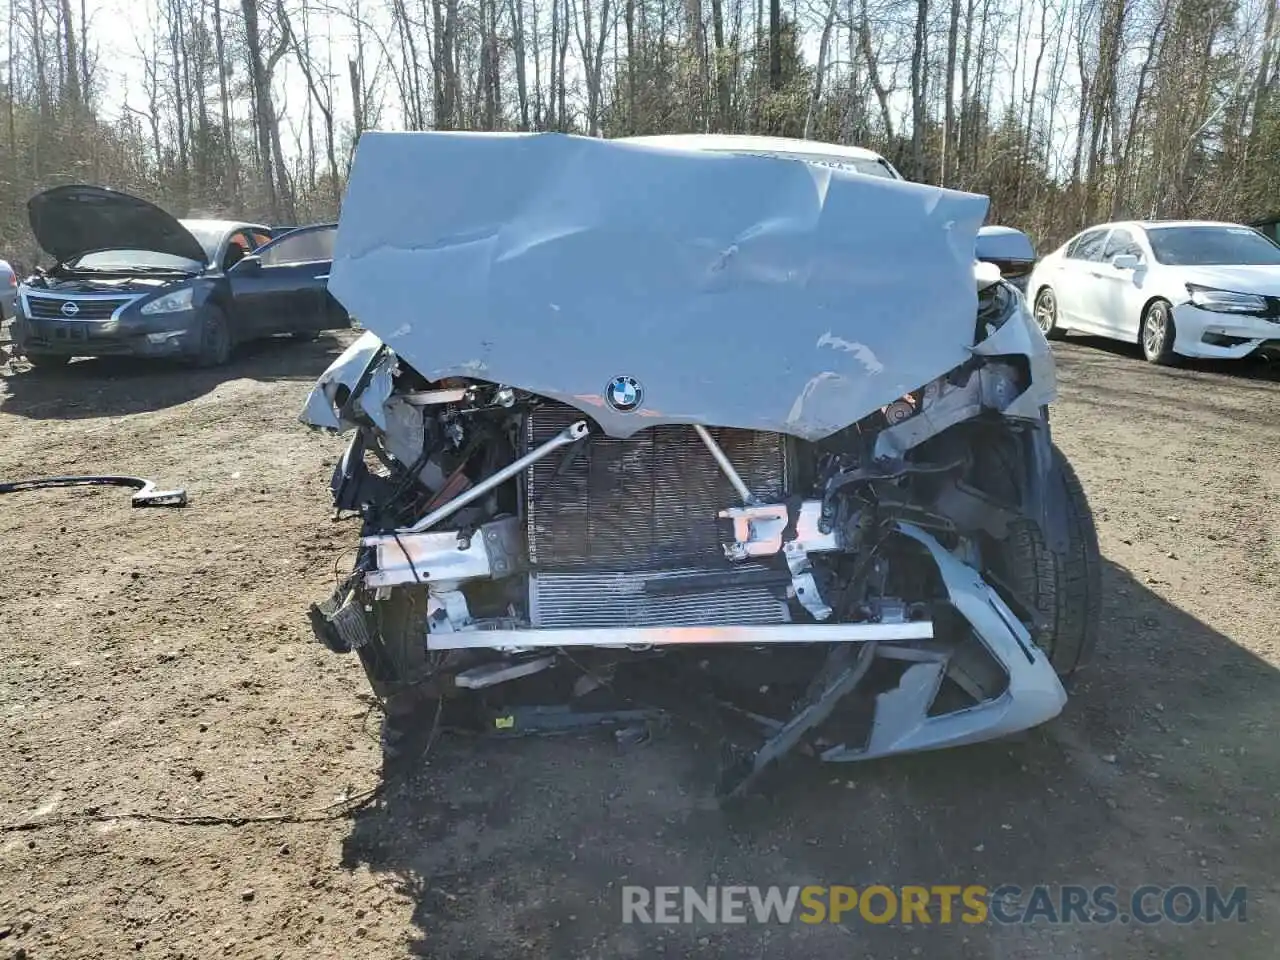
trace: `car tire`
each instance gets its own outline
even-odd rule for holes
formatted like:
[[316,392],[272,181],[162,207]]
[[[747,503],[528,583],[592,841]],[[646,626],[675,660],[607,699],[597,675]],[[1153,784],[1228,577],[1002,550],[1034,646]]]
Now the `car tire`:
[[26,353],[25,358],[34,371],[44,372],[54,370],[58,370],[66,368],[72,359],[72,356],[57,354]]
[[1180,359],[1173,349],[1176,334],[1171,305],[1166,300],[1154,300],[1144,311],[1139,333],[1139,341],[1144,357],[1148,362],[1158,365],[1169,366],[1176,365]]
[[196,359],[197,367],[210,368],[222,366],[229,362],[233,346],[232,338],[225,314],[218,307],[208,307],[200,330],[200,344]]
[[1066,512],[1067,548],[1064,556],[1050,550],[1038,522],[1022,519],[1010,525],[1009,535],[1002,543],[997,565],[1002,579],[1037,613],[1043,627],[1033,639],[1049,658],[1059,676],[1066,682],[1093,657],[1101,627],[1101,556],[1094,519],[1082,486],[1066,457],[1054,447],[1052,481],[1061,485]]
[[1066,333],[1057,325],[1057,316],[1056,297],[1051,287],[1046,286],[1040,289],[1037,293],[1034,305],[1033,314],[1036,324],[1048,339],[1062,339]]
[[394,590],[385,599],[366,602],[370,641],[357,652],[374,693],[381,699],[384,712],[380,734],[385,774],[408,769],[423,756],[437,732],[441,692],[432,681],[426,646],[427,626],[427,596],[425,588],[405,586]]

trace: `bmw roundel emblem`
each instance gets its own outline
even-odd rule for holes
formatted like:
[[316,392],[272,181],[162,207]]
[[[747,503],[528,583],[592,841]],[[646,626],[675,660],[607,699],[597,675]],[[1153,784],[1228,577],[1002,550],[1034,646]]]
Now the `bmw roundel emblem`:
[[643,399],[643,388],[637,380],[628,376],[620,376],[613,379],[605,390],[605,398],[610,407],[617,411],[626,413],[633,411],[640,407]]

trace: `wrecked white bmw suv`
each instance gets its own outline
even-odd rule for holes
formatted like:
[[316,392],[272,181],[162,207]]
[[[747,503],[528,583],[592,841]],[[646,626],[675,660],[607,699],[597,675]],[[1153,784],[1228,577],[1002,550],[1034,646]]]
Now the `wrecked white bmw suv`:
[[339,227],[329,290],[368,330],[318,380],[301,418],[313,427],[354,434],[332,480],[336,507],[362,516],[358,562],[339,590],[311,610],[317,637],[335,652],[355,651],[388,710],[389,751],[447,709],[506,735],[613,722],[620,736],[661,713],[716,715],[727,746],[719,789],[734,796],[793,749],[833,762],[970,743],[1033,727],[1061,712],[1065,680],[1091,655],[1099,626],[1099,553],[1091,513],[1069,464],[1051,442],[1046,410],[1056,391],[1052,357],[1019,292],[974,255],[986,198],[855,172],[832,146],[829,157],[699,150],[696,137],[675,145],[522,134],[367,133],[361,138]]

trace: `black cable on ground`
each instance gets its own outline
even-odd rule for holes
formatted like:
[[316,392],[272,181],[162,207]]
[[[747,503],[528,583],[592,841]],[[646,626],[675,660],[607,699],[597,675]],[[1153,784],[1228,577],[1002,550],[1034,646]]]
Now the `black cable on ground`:
[[95,476],[59,476],[11,481],[0,481],[0,494],[24,492],[33,490],[85,486],[120,486],[137,490],[132,499],[133,506],[184,506],[187,502],[186,489],[158,490],[154,482],[145,478],[111,475]]

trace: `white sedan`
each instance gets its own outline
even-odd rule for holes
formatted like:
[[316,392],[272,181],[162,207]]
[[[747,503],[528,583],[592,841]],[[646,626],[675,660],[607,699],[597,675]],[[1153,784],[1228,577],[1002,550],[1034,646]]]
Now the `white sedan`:
[[1173,365],[1181,357],[1239,359],[1254,355],[1280,356],[1280,246],[1250,227],[1227,223],[1195,221],[1152,221],[1103,224],[1084,231],[1041,260],[1027,285],[1037,323],[1048,338],[1075,331],[1139,344],[1148,362]]

